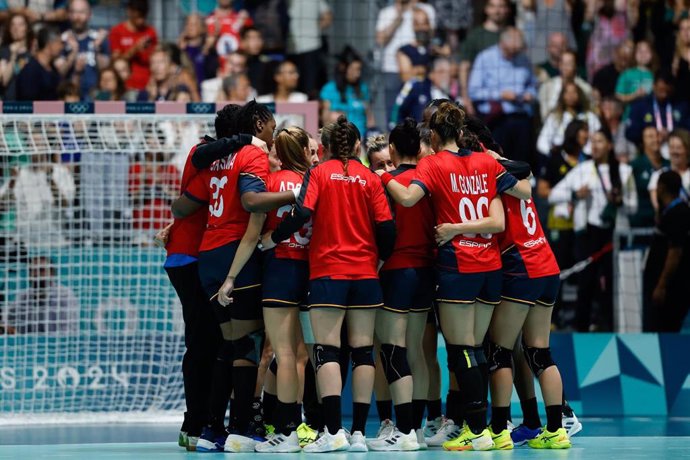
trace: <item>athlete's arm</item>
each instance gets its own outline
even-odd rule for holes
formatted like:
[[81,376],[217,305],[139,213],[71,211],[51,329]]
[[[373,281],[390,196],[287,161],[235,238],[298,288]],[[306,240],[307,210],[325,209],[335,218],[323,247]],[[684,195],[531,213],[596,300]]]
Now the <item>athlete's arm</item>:
[[204,204],[191,198],[188,194],[184,194],[180,196],[172,203],[171,208],[172,213],[174,218],[180,219],[184,218],[194,213]]
[[282,206],[295,203],[295,194],[291,189],[290,191],[280,192],[258,192],[250,191],[246,192],[241,195],[241,202],[244,209],[249,212],[256,213],[262,213],[277,209]]
[[527,200],[531,198],[532,194],[532,189],[531,184],[529,179],[523,179],[518,181],[516,185],[509,189],[504,192],[505,193],[519,199],[523,200]]
[[226,306],[232,302],[231,294],[234,287],[234,281],[252,255],[257,246],[266,217],[265,213],[252,213],[248,225],[247,229],[241,240],[225,281],[218,292],[218,301],[221,305]]
[[376,242],[378,249],[379,259],[385,261],[392,255],[394,249],[396,237],[396,228],[393,220],[389,220],[387,221],[376,223],[375,234],[376,232]]
[[253,143],[254,137],[248,134],[238,134],[230,137],[214,140],[209,137],[205,138],[206,142],[197,147],[192,157],[192,163],[195,168],[200,169],[206,169],[215,161],[236,152],[245,146]]
[[439,246],[442,246],[459,234],[478,233],[499,233],[505,231],[505,219],[502,200],[497,195],[491,202],[489,208],[489,216],[487,217],[462,223],[452,224],[442,224],[435,227],[436,235],[436,240]]
[[261,241],[264,250],[272,249],[280,242],[288,238],[294,233],[298,231],[309,219],[311,216],[311,210],[298,204],[283,220],[276,229],[263,235]]
[[392,198],[398,203],[405,207],[411,207],[418,203],[425,195],[426,193],[424,189],[418,185],[413,183],[408,188],[396,181],[390,173],[386,173],[382,170],[377,170],[376,173],[381,176],[386,189]]

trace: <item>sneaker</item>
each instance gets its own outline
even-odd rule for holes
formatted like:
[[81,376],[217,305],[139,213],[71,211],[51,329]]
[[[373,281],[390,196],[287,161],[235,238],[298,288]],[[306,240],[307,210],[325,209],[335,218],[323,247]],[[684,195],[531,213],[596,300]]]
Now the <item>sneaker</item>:
[[495,445],[492,439],[491,433],[486,428],[479,434],[474,434],[465,423],[461,434],[457,438],[443,443],[443,449],[451,451],[462,451],[466,450],[485,451],[493,449]]
[[345,434],[345,432],[342,428],[335,434],[331,435],[325,427],[324,431],[320,437],[314,442],[304,447],[303,451],[307,453],[318,453],[338,451],[346,451],[349,449],[350,445]]
[[277,433],[271,434],[269,439],[263,442],[257,443],[255,446],[255,451],[262,453],[291,453],[300,452],[301,448],[299,444],[299,439],[296,431],[293,431],[287,436],[281,433]]
[[511,432],[511,436],[513,443],[517,446],[521,446],[530,440],[536,438],[541,432],[541,428],[531,429],[526,426],[522,424],[517,427]]
[[376,439],[381,439],[389,437],[395,430],[395,426],[393,422],[389,419],[384,419],[381,423],[379,428],[377,432]]
[[264,438],[260,440],[264,442],[267,434],[267,429],[262,420],[251,420],[248,425],[247,431],[245,434],[250,437],[255,438]]
[[425,425],[423,429],[424,437],[429,438],[433,437],[438,431],[442,425],[444,421],[444,417],[438,417],[433,420],[426,420]]
[[528,441],[529,447],[536,449],[567,449],[572,446],[565,428],[560,428],[555,432],[549,432],[545,427],[542,432],[535,438]]
[[565,429],[567,433],[569,438],[571,438],[581,431],[583,427],[581,423],[570,407],[566,406],[563,410],[562,421],[562,425]]
[[406,434],[396,429],[385,438],[378,438],[370,442],[369,445],[370,449],[374,451],[414,451],[419,450],[420,446],[417,440],[417,435],[413,429],[407,434]]
[[264,427],[265,436],[267,439],[271,436],[275,434],[275,428],[273,425],[269,424],[265,424]]
[[493,443],[495,444],[494,449],[497,450],[512,450],[514,446],[513,440],[511,438],[511,432],[507,428],[503,430],[498,434],[494,433],[491,427],[489,427],[489,431],[491,435]]
[[227,436],[225,430],[218,432],[209,427],[205,427],[202,432],[202,433],[197,442],[196,451],[203,452],[223,452]]
[[367,452],[368,450],[366,439],[361,431],[356,431],[350,435],[348,440],[350,445],[348,449],[349,452]]
[[188,444],[188,433],[184,431],[180,431],[178,437],[178,446],[184,448],[186,448]]
[[255,446],[261,442],[267,441],[266,439],[258,436],[254,436],[249,433],[243,435],[232,433],[228,435],[224,445],[224,451],[227,452],[237,453],[250,452],[255,452]]
[[417,439],[417,443],[419,444],[419,450],[427,450],[428,448],[428,444],[427,446],[424,434],[424,430],[420,428],[415,431]]
[[507,427],[508,431],[512,433],[516,428],[510,419],[509,421],[508,419],[507,423]]
[[316,441],[318,435],[317,431],[313,429],[308,425],[306,423],[302,423],[297,427],[296,431],[298,436],[299,442],[300,447],[304,448],[303,447]]
[[437,431],[435,435],[425,438],[426,442],[429,447],[440,447],[446,442],[454,439],[461,435],[462,427],[456,425],[452,419],[444,419],[442,424]]
[[199,440],[199,436],[188,436],[187,441],[188,439],[187,447],[186,445],[186,450],[191,452],[196,451],[197,445]]

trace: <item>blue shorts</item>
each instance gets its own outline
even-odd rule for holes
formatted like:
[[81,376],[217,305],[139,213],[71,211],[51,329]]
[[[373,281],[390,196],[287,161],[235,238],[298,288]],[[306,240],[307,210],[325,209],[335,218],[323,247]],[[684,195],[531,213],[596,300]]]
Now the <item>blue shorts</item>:
[[308,299],[309,308],[367,309],[372,308],[378,308],[383,306],[383,299],[381,287],[378,279],[349,280],[343,279],[332,279],[329,277],[315,279],[310,281]]
[[538,278],[529,278],[521,276],[504,276],[503,281],[502,298],[505,300],[531,306],[537,304],[547,307],[553,307],[557,298],[560,285],[560,279],[559,275],[552,275]]
[[198,260],[199,268],[199,275],[204,291],[213,304],[217,319],[221,323],[234,319],[241,320],[254,320],[262,318],[261,303],[261,274],[260,251],[255,250],[235,280],[235,287],[232,293],[233,303],[226,307],[221,306],[216,300],[218,291],[226,278],[240,242],[238,240],[214,249],[200,252]]
[[397,313],[418,312],[426,312],[431,310],[435,295],[436,287],[435,274],[433,268],[404,268],[380,271],[380,282],[383,293],[384,303],[383,309],[389,311]]
[[478,273],[461,273],[452,271],[438,270],[438,289],[436,297],[436,301],[440,303],[470,304],[476,302],[478,302],[489,305],[498,305],[501,300],[502,270],[498,270]]
[[262,304],[264,308],[297,307],[306,302],[308,286],[309,272],[308,262],[300,260],[275,258],[275,250],[264,252],[263,263]]

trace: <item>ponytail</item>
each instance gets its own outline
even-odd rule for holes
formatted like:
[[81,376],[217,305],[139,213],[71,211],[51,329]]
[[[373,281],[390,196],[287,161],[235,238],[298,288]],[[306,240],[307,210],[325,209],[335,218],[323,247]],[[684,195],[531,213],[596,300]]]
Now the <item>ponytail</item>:
[[347,120],[344,115],[340,115],[337,120],[337,124],[333,132],[332,143],[332,158],[340,159],[343,164],[344,174],[348,176],[348,168],[349,158],[356,157],[355,146],[360,137],[359,131],[355,125]]

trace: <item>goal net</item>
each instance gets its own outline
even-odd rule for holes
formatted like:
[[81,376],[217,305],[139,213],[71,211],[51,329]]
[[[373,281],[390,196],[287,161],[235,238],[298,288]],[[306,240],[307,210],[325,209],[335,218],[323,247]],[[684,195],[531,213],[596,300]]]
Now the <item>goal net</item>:
[[[181,307],[162,267],[166,252],[152,245],[153,235],[171,221],[170,204],[178,196],[181,173],[189,149],[205,134],[213,135],[213,105],[202,115],[184,114],[185,105],[169,104],[149,114],[6,114],[0,122],[0,365],[0,423],[159,419],[167,417],[180,418],[185,406],[181,368],[184,345]],[[316,104],[312,103],[279,111],[276,120],[315,127]]]

